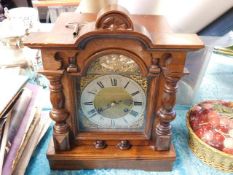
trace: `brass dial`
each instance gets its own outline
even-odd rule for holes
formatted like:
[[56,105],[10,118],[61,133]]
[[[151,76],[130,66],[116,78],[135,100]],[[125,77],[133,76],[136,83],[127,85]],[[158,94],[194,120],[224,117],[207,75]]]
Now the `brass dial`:
[[83,90],[81,97],[81,108],[86,118],[99,127],[106,128],[129,128],[133,127],[135,122],[143,122],[142,117],[144,116],[144,112],[146,103],[146,97],[144,92],[140,85],[130,78],[119,75],[105,75],[97,78],[90,82]]

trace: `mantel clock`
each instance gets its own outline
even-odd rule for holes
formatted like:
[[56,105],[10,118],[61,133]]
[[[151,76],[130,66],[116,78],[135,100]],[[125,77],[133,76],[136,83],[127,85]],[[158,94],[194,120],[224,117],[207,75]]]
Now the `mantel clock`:
[[150,170],[171,170],[175,155],[174,149],[171,143],[171,127],[170,123],[177,116],[174,110],[177,82],[187,71],[184,67],[187,52],[202,48],[204,43],[194,34],[177,34],[172,32],[162,16],[146,15],[130,15],[124,8],[114,5],[102,9],[98,14],[87,14],[65,13],[59,17],[51,32],[45,33],[31,33],[24,44],[32,48],[41,49],[43,68],[40,72],[50,80],[50,98],[52,106],[50,117],[55,121],[52,138],[47,154],[51,169],[81,169],[104,168],[128,168]]

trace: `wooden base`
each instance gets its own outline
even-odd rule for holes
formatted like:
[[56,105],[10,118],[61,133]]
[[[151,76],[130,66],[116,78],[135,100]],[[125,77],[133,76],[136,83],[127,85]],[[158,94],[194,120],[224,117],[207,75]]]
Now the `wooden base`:
[[108,146],[104,149],[97,149],[93,146],[80,146],[76,147],[69,151],[65,151],[57,153],[55,153],[53,142],[51,141],[47,152],[47,156],[51,169],[64,169],[68,170],[68,169],[72,170],[77,169],[87,169],[106,168],[129,169],[138,169],[150,171],[168,171],[172,170],[172,165],[175,160],[175,151],[172,145],[170,151],[154,151],[151,147],[147,146],[132,146],[132,148],[128,150],[121,150],[114,146]]

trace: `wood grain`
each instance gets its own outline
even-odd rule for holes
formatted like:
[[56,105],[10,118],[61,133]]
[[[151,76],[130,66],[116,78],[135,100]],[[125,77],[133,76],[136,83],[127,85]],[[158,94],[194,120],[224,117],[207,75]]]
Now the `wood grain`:
[[[92,146],[80,146],[73,149],[68,152],[64,151],[64,152],[55,153],[53,142],[51,141],[47,152],[47,156],[49,160],[50,166],[53,169],[82,169],[105,168],[114,168],[141,169],[149,171],[167,171],[172,169],[172,164],[175,160],[175,151],[172,145],[170,151],[154,151],[151,147],[147,146],[146,147],[136,146],[128,150],[121,150],[114,146],[108,146],[104,149],[95,149],[94,145]],[[66,162],[64,165],[64,161]]]
[[[51,143],[47,155],[52,169],[81,169],[104,168],[128,168],[150,170],[171,170],[175,157],[175,153],[171,143],[171,135],[172,135],[170,122],[175,119],[175,112],[173,108],[176,100],[175,95],[176,95],[177,83],[185,72],[184,66],[187,52],[203,48],[203,43],[196,34],[177,34],[172,32],[163,16],[149,15],[129,15],[124,11],[117,11],[121,9],[115,6],[111,6],[98,14],[86,14],[64,13],[58,19],[52,31],[48,33],[39,33],[31,34],[24,43],[31,48],[42,48],[43,70],[40,72],[47,76],[50,81],[51,102],[53,107],[51,111],[51,118],[56,122],[54,127],[53,140],[55,144]],[[131,58],[138,66],[140,71],[140,75],[146,78],[148,83],[147,98],[147,103],[145,113],[145,127],[140,131],[135,132],[126,130],[123,132],[116,131],[92,130],[83,131],[79,129],[80,109],[80,79],[86,76],[90,65],[100,57],[108,54],[120,54]],[[78,36],[73,35],[73,29],[65,27],[69,23],[79,22],[80,26]]]
[[[97,35],[98,33],[103,35],[106,32],[96,30],[93,22],[96,18],[96,14],[78,14],[70,12],[62,14],[58,19],[52,31],[48,33],[34,33],[30,34],[24,44],[33,48],[39,48],[64,47],[64,46],[72,48],[76,47],[81,41],[80,39],[83,34],[93,34]],[[131,18],[134,24],[140,24],[141,27],[135,27],[135,31],[139,34],[143,32],[141,31],[147,30],[147,32],[143,34],[152,39],[151,47],[155,49],[198,49],[203,47],[203,43],[196,34],[181,34],[173,33],[167,23],[164,17],[160,16],[152,15],[132,15]],[[76,37],[72,35],[73,30],[65,27],[66,23],[75,23],[73,22],[87,24],[80,31],[81,34]],[[117,32],[120,34],[131,35],[134,33],[129,31],[122,32]]]

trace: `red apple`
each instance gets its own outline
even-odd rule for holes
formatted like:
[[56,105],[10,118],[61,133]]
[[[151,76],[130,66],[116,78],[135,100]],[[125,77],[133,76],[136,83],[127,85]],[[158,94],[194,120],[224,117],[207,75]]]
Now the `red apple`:
[[197,106],[194,106],[191,110],[190,114],[191,118],[195,118],[198,117],[201,112],[201,108],[202,109],[200,106],[196,105]]
[[224,147],[223,144],[223,143],[210,142],[208,143],[207,144],[221,151]]
[[218,118],[219,117],[217,112],[215,111],[210,111],[208,115],[208,119],[211,120],[214,118]]
[[223,148],[223,150],[222,151],[229,154],[233,154],[233,149],[227,148]]
[[206,123],[201,126],[205,132],[206,131],[212,130],[212,125],[210,123]]
[[223,104],[224,106],[233,108],[233,102],[224,102]]
[[213,141],[214,137],[214,134],[212,130],[207,130],[209,131],[205,131],[203,135],[202,140],[203,140],[208,143]]
[[190,121],[195,120],[197,120],[198,116],[194,115],[190,115]]
[[228,133],[229,129],[227,127],[223,126],[219,126],[215,127],[215,129],[221,131],[219,132]]
[[221,116],[220,119],[220,125],[226,127],[228,127],[229,122],[229,118],[225,116]]
[[198,129],[199,127],[199,122],[196,118],[196,120],[191,120],[190,123],[191,127],[194,131]]
[[201,105],[203,106],[202,107],[205,109],[212,109],[213,105],[209,103],[205,103]]
[[218,132],[214,132],[214,140],[213,138],[214,142],[218,143],[222,143],[222,145],[225,138],[223,135]]
[[200,107],[202,106],[196,105],[193,107],[192,106],[191,112],[197,112],[201,111],[202,108]]
[[199,124],[208,123],[208,116],[206,115],[201,114],[198,119]]
[[230,119],[228,125],[230,129],[233,129],[233,119]]
[[209,122],[213,127],[217,127],[220,126],[220,118],[218,117],[214,118],[212,118]]
[[210,109],[203,109],[201,113],[205,115],[209,114],[211,111]]
[[195,133],[199,138],[202,138],[204,134],[204,129],[202,128],[200,128],[196,130]]
[[190,123],[196,135],[209,145],[219,150],[221,150],[227,153],[232,154],[233,154],[233,119],[231,119],[227,116],[221,115],[214,107],[214,105],[224,105],[224,106],[233,108],[233,104],[232,102],[228,102],[217,100],[215,101],[207,101],[193,107],[190,114]]

